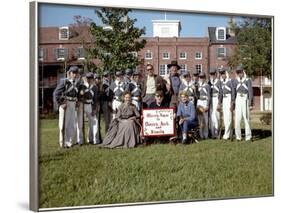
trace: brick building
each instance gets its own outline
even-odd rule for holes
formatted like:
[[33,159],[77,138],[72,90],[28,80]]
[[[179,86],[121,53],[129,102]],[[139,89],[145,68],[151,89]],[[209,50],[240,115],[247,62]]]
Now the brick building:
[[[139,52],[134,54],[140,59],[141,65],[137,68],[142,71],[146,64],[152,64],[155,69],[155,73],[162,75],[168,74],[167,64],[176,59],[181,67],[181,72],[197,70],[200,72],[204,72],[208,75],[209,69],[223,66],[227,68],[227,58],[232,55],[236,44],[236,39],[234,34],[226,27],[208,27],[208,36],[192,38],[190,37],[179,37],[181,28],[179,20],[153,20],[153,37],[145,37],[147,42],[145,47]],[[39,33],[39,80],[40,98],[39,103],[42,112],[52,111],[56,106],[53,105],[52,94],[59,80],[65,76],[65,72],[70,65],[76,65],[82,68],[85,57],[85,52],[81,44],[82,38],[86,44],[91,45],[91,37],[87,30],[82,30],[78,36],[73,33],[70,27],[65,27],[50,27],[40,28]],[[258,77],[253,80],[255,109],[263,111],[272,109],[271,86],[271,81],[263,77]],[[99,63],[95,59],[95,63]]]

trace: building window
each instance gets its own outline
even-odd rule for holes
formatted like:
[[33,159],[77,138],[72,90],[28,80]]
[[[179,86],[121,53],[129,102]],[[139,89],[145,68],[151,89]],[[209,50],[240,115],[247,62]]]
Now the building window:
[[224,27],[220,27],[216,29],[216,34],[217,40],[226,40],[226,28]]
[[145,54],[145,59],[152,59],[152,52],[149,50],[147,50]]
[[38,56],[39,61],[42,61],[46,59],[47,55],[47,49],[43,48],[39,48],[38,55]]
[[180,65],[181,69],[180,70],[181,74],[185,73],[187,70],[187,65],[185,64]]
[[55,50],[55,54],[56,60],[60,61],[65,60],[67,59],[68,55],[68,49],[64,48],[56,48]]
[[186,52],[181,52],[179,55],[179,59],[187,59],[187,55]]
[[138,55],[137,52],[133,51],[135,52],[130,52],[129,54],[136,58],[137,58]]
[[65,26],[67,27],[60,27],[59,30],[59,40],[69,40],[69,27]]
[[164,52],[162,56],[163,59],[170,59],[170,54],[168,52]]
[[197,64],[195,67],[196,71],[199,73],[203,72],[202,71],[202,64]]
[[217,58],[221,58],[226,57],[226,48],[224,47],[218,47],[217,50]]
[[84,60],[85,58],[85,49],[83,47],[79,47],[78,49],[77,47],[77,56],[78,60]]
[[168,71],[167,64],[161,64],[159,68],[159,74],[160,76],[164,76],[168,74]]
[[195,55],[195,59],[202,59],[202,52],[196,52]]

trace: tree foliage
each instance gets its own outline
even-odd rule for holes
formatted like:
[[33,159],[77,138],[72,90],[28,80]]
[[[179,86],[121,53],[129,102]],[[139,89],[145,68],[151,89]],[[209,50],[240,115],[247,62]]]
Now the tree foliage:
[[235,50],[233,55],[229,59],[228,65],[233,68],[240,63],[242,63],[248,75],[252,76],[255,75],[262,75],[270,77],[271,75],[272,63],[271,58],[272,60],[272,26],[270,18],[243,18],[243,21],[237,24],[233,23],[229,23],[232,25],[231,27],[234,31],[237,38],[237,46]]
[[97,15],[102,22],[102,26],[97,25],[95,22],[92,22],[90,26],[90,31],[94,39],[92,48],[90,50],[90,55],[94,58],[99,59],[101,63],[98,66],[98,72],[101,73],[105,70],[109,70],[112,74],[113,73],[118,70],[123,70],[127,68],[135,68],[140,62],[136,56],[133,53],[141,50],[145,45],[146,41],[140,38],[145,32],[145,28],[140,29],[134,26],[134,25],[137,20],[129,18],[128,13],[131,11],[127,9],[111,8],[103,8],[96,11]]

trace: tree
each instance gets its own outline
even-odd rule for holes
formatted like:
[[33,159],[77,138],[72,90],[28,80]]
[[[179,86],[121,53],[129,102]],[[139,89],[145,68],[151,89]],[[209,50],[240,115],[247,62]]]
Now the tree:
[[126,9],[108,8],[103,8],[96,11],[97,15],[101,20],[103,26],[99,26],[93,22],[91,24],[90,31],[94,39],[92,48],[89,50],[91,56],[100,60],[101,62],[98,67],[98,72],[101,73],[105,70],[109,70],[112,74],[113,73],[118,70],[123,70],[127,68],[134,68],[141,63],[136,56],[132,53],[137,52],[143,48],[146,44],[146,40],[140,38],[141,35],[145,34],[145,28],[141,29],[134,27],[134,23],[138,20],[129,18],[128,14],[131,10]]
[[272,52],[271,41],[272,43],[271,36],[272,32],[271,19],[269,18],[243,18],[242,22],[238,24],[230,23],[232,30],[234,30],[237,40],[237,46],[233,55],[229,59],[228,65],[233,68],[241,62],[244,66],[245,70],[247,70],[247,75],[252,76],[262,75],[270,77],[271,75],[272,63],[271,65]]
[[82,64],[84,71],[95,71],[97,68],[96,64],[93,62],[93,58],[92,57],[89,53],[93,44],[93,38],[91,35],[90,30],[90,26],[93,21],[93,20],[87,17],[83,17],[79,15],[75,16],[74,17],[74,23],[70,25],[71,35],[71,37],[80,43],[81,43],[81,47],[84,49],[80,49],[78,50],[83,51],[82,55],[84,55],[84,60],[79,61]]

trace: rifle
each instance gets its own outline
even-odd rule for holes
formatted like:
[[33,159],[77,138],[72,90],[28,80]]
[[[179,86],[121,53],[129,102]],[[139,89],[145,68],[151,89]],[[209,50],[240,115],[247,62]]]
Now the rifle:
[[234,110],[232,106],[231,115],[231,141],[233,141],[234,137]]

